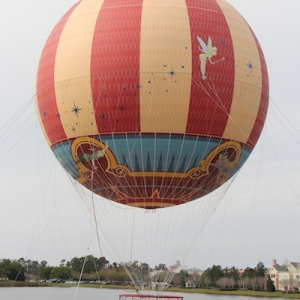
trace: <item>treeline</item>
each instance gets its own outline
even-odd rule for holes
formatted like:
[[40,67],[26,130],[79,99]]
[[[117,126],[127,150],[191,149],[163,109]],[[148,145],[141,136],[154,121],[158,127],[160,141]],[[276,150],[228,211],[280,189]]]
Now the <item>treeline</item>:
[[[104,257],[97,258],[91,255],[84,257],[74,257],[70,261],[62,260],[59,266],[54,267],[48,265],[47,261],[35,261],[22,259],[16,260],[4,259],[0,261],[0,278],[6,278],[19,281],[30,280],[48,280],[63,281],[70,280],[74,281],[83,280],[81,281],[122,284],[133,284],[127,273],[133,272],[142,276],[146,285],[151,282],[165,282],[164,278],[168,278],[170,273],[165,264],[160,264],[151,269],[147,263],[134,262],[123,264],[115,263],[110,264],[108,260]],[[173,276],[170,285],[173,286],[203,288],[246,289],[275,291],[275,288],[270,278],[266,278],[265,273],[266,269],[261,262],[254,268],[247,267],[244,271],[234,267],[230,268],[223,268],[219,265],[214,265],[203,272],[199,272],[199,270],[182,270]],[[150,273],[152,274],[150,279]]]
[[[107,260],[103,257],[97,258],[91,255],[88,256],[79,258],[75,257],[70,260],[71,261],[62,260],[59,266],[49,266],[47,261],[44,260],[40,262],[33,260],[26,260],[23,258],[16,260],[4,259],[0,260],[0,278],[6,278],[11,280],[24,281],[25,279],[30,280],[32,279],[37,280],[45,279],[46,280],[53,279],[68,280],[70,279],[75,280],[79,280],[81,272],[86,279],[104,280],[107,275],[102,273],[108,273],[105,271],[112,271],[114,268],[114,272],[109,273],[115,273],[119,271],[118,273],[122,273],[119,265],[115,263],[111,266]],[[128,277],[123,274],[126,278],[128,281]],[[113,276],[109,274],[111,278]]]
[[235,267],[229,268],[223,268],[219,265],[209,268],[203,272],[199,280],[199,286],[207,288],[210,287],[227,288],[236,289],[240,288],[244,289],[263,290],[265,289],[267,280],[265,274],[266,269],[262,263],[260,263],[254,268],[247,267],[247,268],[243,270],[237,269]]

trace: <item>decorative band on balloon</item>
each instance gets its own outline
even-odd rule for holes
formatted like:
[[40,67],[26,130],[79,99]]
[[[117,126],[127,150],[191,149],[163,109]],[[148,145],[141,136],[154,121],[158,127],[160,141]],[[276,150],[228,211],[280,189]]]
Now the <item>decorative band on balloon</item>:
[[205,158],[200,161],[198,165],[184,172],[175,171],[171,172],[161,171],[157,170],[153,171],[146,170],[138,171],[130,169],[129,167],[119,163],[111,150],[107,141],[105,143],[93,138],[87,137],[81,137],[74,140],[71,146],[71,151],[72,157],[78,168],[78,172],[81,177],[77,179],[80,183],[94,179],[94,173],[98,174],[105,173],[119,178],[129,176],[129,177],[170,178],[177,178],[181,179],[188,178],[192,180],[198,180],[217,170],[217,183],[222,184],[229,178],[236,167],[240,159],[242,151],[240,143],[233,141],[227,141],[215,147]]

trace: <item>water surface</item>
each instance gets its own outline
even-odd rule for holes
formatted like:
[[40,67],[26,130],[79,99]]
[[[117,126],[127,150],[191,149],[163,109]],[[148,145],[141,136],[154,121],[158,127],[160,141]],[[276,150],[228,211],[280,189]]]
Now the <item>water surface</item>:
[[[131,292],[127,290],[117,290],[100,288],[91,288],[61,287],[15,287],[11,288],[0,288],[0,300],[119,300],[119,294],[127,294]],[[184,300],[234,300],[257,300],[257,298],[241,296],[208,295],[204,294],[184,293],[166,293],[164,294],[173,295],[179,295],[184,297]],[[260,298],[260,300],[267,299],[269,298]]]

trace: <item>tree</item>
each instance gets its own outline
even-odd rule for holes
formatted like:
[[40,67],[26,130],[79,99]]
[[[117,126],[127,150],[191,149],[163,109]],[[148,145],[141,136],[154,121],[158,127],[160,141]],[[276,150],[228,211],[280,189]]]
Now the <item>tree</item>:
[[275,287],[273,282],[270,277],[270,274],[267,279],[266,288],[267,292],[275,292]]
[[188,272],[184,270],[181,270],[179,274],[179,283],[181,287],[185,287],[188,277]]
[[92,256],[87,257],[92,260],[93,264],[93,271],[98,271],[102,269],[107,265],[109,264],[109,261],[104,257],[97,258]]
[[51,277],[54,278],[65,280],[71,278],[71,269],[69,267],[63,266],[59,266],[61,267],[53,267],[51,271]]
[[[105,277],[106,279],[109,278],[109,280],[116,283],[119,282],[126,282],[130,281],[130,280],[124,269],[120,268],[121,269],[107,269],[105,273]],[[102,271],[101,273],[103,273]],[[99,275],[101,275],[100,273]]]
[[66,266],[73,268],[71,269],[80,273],[81,272],[83,267],[85,268],[83,269],[84,273],[86,273],[91,274],[89,273],[95,272],[102,269],[105,265],[109,263],[105,258],[105,257],[96,258],[92,255],[88,255],[87,257],[83,257],[79,258],[75,257],[71,259],[71,261],[66,263]]
[[171,272],[167,269],[164,270],[154,270],[156,271],[151,274],[151,281],[156,282],[166,282],[167,277],[168,278],[172,278],[174,275],[175,274],[171,275]]
[[96,262],[96,261],[93,255],[88,255],[87,257],[83,257],[81,258],[82,262],[82,266],[85,265],[84,266],[83,272],[86,273],[90,274],[91,273],[97,271]]
[[20,258],[19,260],[18,258],[18,262],[24,267],[26,267],[26,262],[24,258]]
[[133,261],[131,264],[132,268],[137,268],[139,264],[139,262],[137,261]]
[[159,264],[156,266],[155,265],[155,270],[165,270],[166,269],[166,265],[161,263]]
[[216,285],[223,288],[232,287],[232,279],[229,277],[223,277],[219,278],[216,282]]
[[25,277],[24,270],[22,266],[19,262],[15,261],[11,261],[8,259],[4,259],[1,263],[0,269],[2,274],[5,274],[8,279],[10,280],[21,281],[25,281]]
[[239,281],[240,277],[238,270],[234,267],[233,267],[229,269],[227,268],[223,270],[224,276],[230,279],[230,281],[227,285],[227,286],[231,286],[233,288],[235,286],[237,286]]
[[199,271],[198,273],[195,269],[189,277],[189,279],[191,283],[193,286],[194,287],[198,286],[200,281],[200,276]]
[[266,268],[265,267],[263,263],[261,262],[260,261],[257,265],[255,271],[256,269],[256,274],[254,274],[258,277],[265,277]]
[[66,260],[64,259],[62,259],[60,263],[60,266],[66,266]]
[[266,278],[264,277],[257,277],[257,280],[256,285],[257,289],[262,290],[264,290],[266,285]]
[[279,281],[279,289],[285,288],[283,289],[286,291],[288,291],[289,287],[289,279],[287,278],[281,278]]
[[39,278],[43,279],[47,279],[47,280],[51,278],[51,275],[52,267],[40,266],[39,269],[39,273],[38,271]]
[[202,276],[204,281],[205,279],[207,287],[208,286],[216,286],[217,281],[224,276],[223,270],[222,269],[220,265],[213,265],[213,267],[206,270],[204,272]]
[[265,273],[266,269],[263,264],[262,262],[259,262],[256,267],[257,268],[251,268],[247,267],[244,272],[242,276],[243,280],[244,281],[246,286],[250,289],[263,289],[265,284]]
[[247,278],[251,278],[250,279],[255,277],[256,275],[256,270],[252,268],[247,267],[244,271],[244,272],[242,276],[244,278],[249,277]]
[[38,261],[31,261],[31,264],[27,266],[27,272],[34,275],[38,275],[38,269],[39,265]]
[[40,262],[40,266],[45,267],[47,266],[48,262],[44,260]]
[[146,263],[141,263],[140,268],[140,269],[144,270],[148,272],[150,268],[148,264]]
[[84,260],[84,258],[79,258],[75,257],[73,258],[69,261],[67,263],[67,267],[71,267],[74,271],[81,272],[83,266]]

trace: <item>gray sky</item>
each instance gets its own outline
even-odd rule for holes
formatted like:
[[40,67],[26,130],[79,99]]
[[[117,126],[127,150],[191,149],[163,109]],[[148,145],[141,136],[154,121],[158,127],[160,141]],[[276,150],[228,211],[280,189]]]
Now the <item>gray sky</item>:
[[[0,90],[0,201],[0,258],[17,259],[21,257],[39,260],[45,259],[52,265],[58,265],[60,260],[88,254],[107,257],[111,262],[134,259],[147,262],[151,265],[161,262],[171,264],[178,260],[191,267],[207,268],[213,264],[241,267],[254,266],[258,258],[268,267],[274,257],[280,264],[286,259],[300,262],[298,237],[300,232],[299,212],[300,208],[300,132],[299,104],[300,86],[300,23],[298,14],[300,7],[299,0],[276,1],[272,0],[228,0],[246,19],[260,41],[268,66],[270,82],[270,108],[267,122],[260,140],[250,158],[231,185],[205,226],[201,225],[208,213],[207,203],[216,203],[226,187],[208,197],[177,209],[151,213],[122,208],[103,200],[95,198],[93,210],[91,195],[87,192],[78,192],[51,153],[42,134],[36,117],[33,98],[36,72],[40,54],[48,35],[59,19],[76,1],[66,0],[43,1],[39,0],[13,0],[0,2],[0,29],[1,41],[0,74],[1,81]],[[100,235],[94,233],[96,225]]]

